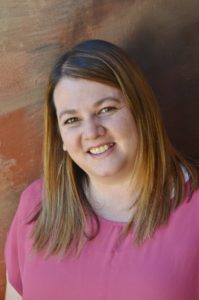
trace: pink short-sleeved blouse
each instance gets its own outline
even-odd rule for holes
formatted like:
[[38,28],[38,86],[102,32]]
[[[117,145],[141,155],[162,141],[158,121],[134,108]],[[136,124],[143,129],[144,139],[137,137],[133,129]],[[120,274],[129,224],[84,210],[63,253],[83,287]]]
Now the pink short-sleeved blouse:
[[42,256],[31,252],[31,241],[29,237],[33,224],[25,224],[26,217],[37,205],[41,201],[42,181],[38,180],[32,184],[22,193],[21,200],[8,234],[5,250],[6,263],[9,281],[16,290],[23,296],[23,300],[151,300],[199,300],[199,191],[195,192],[189,201],[185,200],[172,214],[167,224],[158,229],[152,239],[147,240],[140,248],[133,242],[132,234],[119,241],[118,237],[125,223],[106,220],[100,217],[100,230],[96,238],[86,243],[79,257],[66,256],[62,261],[55,257],[44,260]]

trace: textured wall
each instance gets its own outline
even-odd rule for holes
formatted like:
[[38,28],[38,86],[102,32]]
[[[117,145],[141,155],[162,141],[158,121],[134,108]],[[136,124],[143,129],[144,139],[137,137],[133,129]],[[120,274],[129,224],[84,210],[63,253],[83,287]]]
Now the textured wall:
[[198,16],[199,6],[198,0],[125,0],[121,1],[117,0],[79,0],[75,1],[71,0],[20,0],[16,2],[12,0],[0,1],[0,114],[0,275],[0,299],[3,299],[3,293],[5,281],[4,273],[3,250],[6,232],[18,203],[19,192],[36,177],[40,176],[42,167],[42,108],[48,73],[55,58],[67,47],[78,41],[88,38],[102,38],[116,43],[124,47],[135,59],[139,63],[153,87],[157,95],[169,135],[177,147],[189,157],[199,158],[199,147],[198,143],[199,133],[197,121],[199,107],[198,98],[199,40],[199,20]]

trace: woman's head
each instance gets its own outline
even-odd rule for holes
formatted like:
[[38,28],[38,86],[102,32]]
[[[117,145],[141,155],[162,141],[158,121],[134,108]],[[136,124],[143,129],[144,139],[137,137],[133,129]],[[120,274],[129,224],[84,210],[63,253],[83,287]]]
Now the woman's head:
[[[101,83],[119,89],[125,98],[136,124],[138,135],[138,142],[136,162],[134,165],[134,170],[139,169],[139,173],[147,173],[149,177],[153,174],[149,173],[154,171],[154,155],[157,155],[162,162],[165,163],[162,151],[164,147],[165,139],[158,108],[152,92],[139,69],[120,48],[108,42],[100,40],[89,40],[79,44],[66,52],[57,62],[51,73],[49,85],[49,90],[46,105],[46,149],[50,156],[52,170],[56,165],[57,171],[65,160],[68,172],[74,175],[74,170],[80,174],[81,171],[71,160],[63,150],[63,143],[58,125],[54,99],[54,91],[59,82],[64,78],[84,79]],[[53,165],[52,156],[56,156],[55,160],[57,164]],[[57,172],[54,168],[53,172]]]
[[136,155],[138,142],[138,136],[135,122],[126,100],[120,89],[112,86],[94,81],[76,78],[64,77],[58,83],[54,91],[54,102],[56,109],[60,133],[62,138],[63,148],[67,156],[81,168],[88,176],[90,182],[97,181],[116,184],[117,183],[129,182]]

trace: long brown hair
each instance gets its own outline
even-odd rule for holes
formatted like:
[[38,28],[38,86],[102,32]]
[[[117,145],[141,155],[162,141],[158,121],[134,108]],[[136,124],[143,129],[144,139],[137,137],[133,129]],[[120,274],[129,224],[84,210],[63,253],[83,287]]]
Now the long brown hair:
[[[87,176],[71,159],[63,150],[53,98],[54,89],[63,76],[86,79],[104,83],[121,89],[126,98],[137,126],[139,142],[135,163],[132,172],[132,181],[136,185],[138,192],[135,212],[125,229],[128,233],[134,225],[136,243],[141,243],[153,234],[158,227],[167,221],[172,210],[176,208],[183,200],[186,195],[191,195],[198,185],[198,174],[194,167],[179,154],[170,143],[164,128],[157,103],[151,88],[147,83],[141,71],[119,47],[108,42],[100,40],[88,40],[77,45],[68,51],[58,60],[53,69],[50,76],[47,96],[45,104],[44,158],[44,198],[34,226],[33,235],[35,249],[40,250],[47,247],[47,255],[62,254],[74,244],[80,249],[86,234],[88,239],[94,237],[97,231],[92,236],[85,232],[86,224],[89,216],[95,215],[84,192],[83,183]],[[186,189],[184,171],[189,175],[189,190]],[[173,196],[171,201],[172,192]]]

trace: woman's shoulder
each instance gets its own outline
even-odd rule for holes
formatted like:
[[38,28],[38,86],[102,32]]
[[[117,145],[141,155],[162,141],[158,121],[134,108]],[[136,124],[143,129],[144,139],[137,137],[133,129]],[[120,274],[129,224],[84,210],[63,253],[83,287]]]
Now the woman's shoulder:
[[197,188],[191,195],[187,195],[185,199],[178,208],[174,211],[174,215],[178,216],[182,223],[196,224],[195,225],[198,229],[199,227],[199,189]]
[[28,196],[32,196],[34,199],[35,195],[36,197],[42,193],[43,187],[43,179],[39,178],[40,179],[37,179],[31,183],[31,184],[26,187],[22,193],[22,195]]
[[30,216],[35,213],[36,213],[38,209],[41,204],[43,192],[43,181],[42,179],[38,179],[34,181],[29,185],[25,188],[25,189],[21,194],[20,200],[18,208],[18,212],[21,216],[23,219]]
[[189,204],[193,206],[199,206],[199,187],[198,187],[192,192],[189,191],[190,187],[190,183],[188,181],[187,185],[188,189],[187,195],[186,195],[184,203],[187,204]]
[[185,207],[188,206],[190,206],[191,210],[192,208],[193,213],[198,215],[198,220],[199,218],[199,188],[198,188],[190,195],[192,196],[188,196],[186,199],[185,203]]

